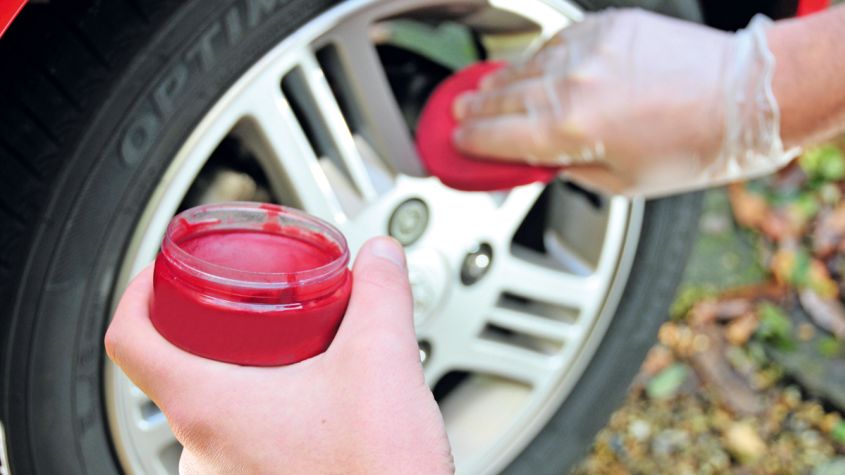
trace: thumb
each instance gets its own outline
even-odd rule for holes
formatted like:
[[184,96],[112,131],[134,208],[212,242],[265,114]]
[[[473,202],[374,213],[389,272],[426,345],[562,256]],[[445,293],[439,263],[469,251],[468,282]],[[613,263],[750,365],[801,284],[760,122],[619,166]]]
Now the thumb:
[[394,357],[409,357],[419,361],[418,347],[413,325],[413,305],[404,252],[402,248],[393,238],[379,237],[369,240],[360,250],[353,267],[353,287],[348,308],[329,352],[342,352],[369,349],[377,352],[389,350]]

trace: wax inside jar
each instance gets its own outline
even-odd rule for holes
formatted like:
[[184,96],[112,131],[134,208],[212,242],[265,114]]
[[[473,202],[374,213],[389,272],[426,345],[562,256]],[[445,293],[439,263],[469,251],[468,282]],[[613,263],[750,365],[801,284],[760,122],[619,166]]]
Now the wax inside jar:
[[321,267],[331,262],[339,256],[340,250],[328,243],[318,243],[310,242],[293,231],[289,231],[284,235],[260,231],[229,230],[201,234],[189,237],[178,243],[181,248],[193,256],[213,264],[249,272],[270,273],[294,273]]
[[[268,366],[291,364],[321,353],[329,346],[341,322],[351,291],[351,275],[345,264],[349,258],[342,236],[333,240],[325,234],[293,226],[280,226],[273,213],[263,226],[228,227],[214,221],[191,224],[184,220],[175,219],[155,264],[153,297],[150,312],[152,322],[159,332],[172,343],[189,352],[215,360],[245,365]],[[326,274],[315,277],[314,273],[339,262],[343,264]],[[232,278],[245,275],[245,281]]]

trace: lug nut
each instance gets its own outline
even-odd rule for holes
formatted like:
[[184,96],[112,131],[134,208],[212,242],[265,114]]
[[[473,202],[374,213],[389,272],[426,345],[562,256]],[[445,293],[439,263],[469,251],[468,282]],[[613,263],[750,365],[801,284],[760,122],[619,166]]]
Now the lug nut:
[[423,340],[418,342],[419,347],[420,361],[424,365],[429,358],[431,351],[431,346],[429,342]]
[[492,247],[488,243],[483,243],[467,254],[463,262],[461,273],[461,280],[464,285],[472,285],[481,279],[488,271],[492,263],[493,255]]

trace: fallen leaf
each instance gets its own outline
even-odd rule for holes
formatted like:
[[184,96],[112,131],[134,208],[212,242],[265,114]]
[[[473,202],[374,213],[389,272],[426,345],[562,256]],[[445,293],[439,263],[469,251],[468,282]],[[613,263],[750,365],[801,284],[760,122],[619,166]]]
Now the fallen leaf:
[[748,382],[736,373],[725,357],[725,343],[720,331],[715,327],[700,329],[710,340],[710,346],[709,351],[693,353],[689,359],[696,372],[705,384],[714,391],[719,401],[728,409],[737,414],[748,415],[759,413],[763,407],[759,398]]
[[834,299],[839,296],[839,290],[837,282],[831,276],[826,265],[821,261],[817,259],[811,259],[809,268],[806,279],[805,287],[812,290],[825,298]]
[[773,255],[770,262],[770,268],[777,283],[781,285],[788,285],[793,284],[794,275],[800,275],[807,271],[799,272],[802,267],[809,267],[808,257],[798,249],[786,247],[780,247]]
[[816,218],[821,209],[819,198],[816,193],[800,193],[798,197],[786,204],[782,209],[789,225],[789,233],[791,237],[797,238],[804,234],[812,220]]
[[761,300],[782,301],[788,296],[788,288],[775,282],[768,281],[762,283],[740,286],[728,289],[721,293],[722,298],[729,299],[747,299],[756,301]]
[[678,325],[671,322],[662,324],[658,332],[658,338],[659,342],[667,347],[672,348],[676,345],[678,338]]
[[845,237],[845,202],[832,210],[826,210],[822,212],[814,229],[812,238],[813,242],[813,251],[815,255],[823,258],[828,257],[834,253]]
[[795,223],[784,209],[774,209],[769,211],[760,218],[759,230],[770,239],[774,241],[793,240],[800,235],[802,230],[800,226]]
[[759,324],[759,319],[756,314],[752,312],[748,312],[731,322],[725,330],[725,335],[729,343],[738,346],[744,345],[753,336],[757,329]]
[[694,304],[688,313],[688,319],[691,325],[697,326],[708,324],[716,320],[717,308],[718,304],[717,300],[710,298],[711,299],[706,299]]
[[731,320],[747,314],[753,310],[753,304],[749,299],[739,298],[733,298],[718,300],[716,308],[716,316],[717,320]]
[[830,412],[824,416],[820,425],[820,429],[825,433],[832,433],[839,425],[842,421],[841,415],[836,412]]
[[825,298],[811,290],[804,290],[799,293],[799,300],[803,308],[815,323],[835,336],[839,339],[845,339],[845,308],[840,300],[833,298]]
[[735,219],[741,226],[752,229],[758,229],[769,212],[769,205],[762,195],[749,191],[744,184],[733,184],[728,187],[728,195]]
[[709,299],[704,300],[693,306],[689,314],[689,321],[692,326],[705,325],[717,321],[726,321],[738,318],[752,311],[754,307],[753,303],[751,299],[738,297],[740,298]]
[[772,186],[782,190],[797,190],[805,185],[808,177],[804,171],[796,161],[792,161],[791,163],[776,173],[770,178]]
[[825,298],[835,298],[839,293],[837,282],[832,278],[824,262],[814,258],[803,247],[783,246],[773,256],[770,263],[770,268],[775,278],[776,282],[782,285],[789,285],[801,289],[809,288]]
[[662,345],[656,345],[650,349],[641,367],[641,372],[647,376],[653,376],[666,368],[674,362],[674,355],[669,349]]

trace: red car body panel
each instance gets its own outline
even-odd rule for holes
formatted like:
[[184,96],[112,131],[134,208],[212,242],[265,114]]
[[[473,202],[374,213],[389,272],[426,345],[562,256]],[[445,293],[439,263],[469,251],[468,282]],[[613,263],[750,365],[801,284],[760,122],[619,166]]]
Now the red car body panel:
[[[18,14],[22,9],[28,0],[0,0],[0,38]],[[830,0],[799,0],[796,15],[801,16],[817,12],[826,8],[830,5]]]
[[17,15],[22,9],[27,2],[27,0],[0,0],[0,38]]
[[798,4],[796,15],[798,16],[802,16],[810,14],[826,9],[830,4],[830,0],[800,0]]

